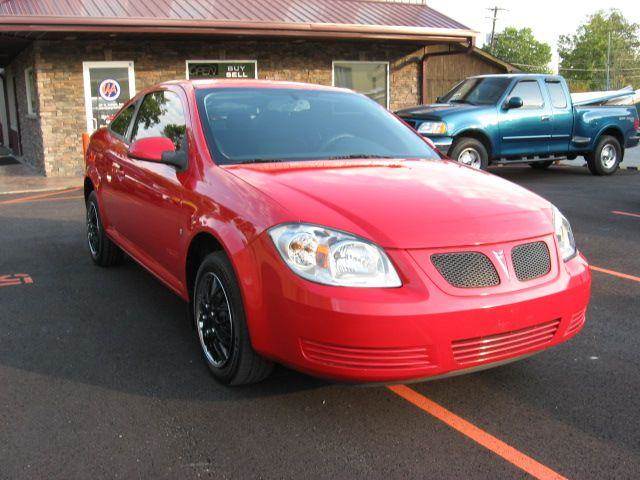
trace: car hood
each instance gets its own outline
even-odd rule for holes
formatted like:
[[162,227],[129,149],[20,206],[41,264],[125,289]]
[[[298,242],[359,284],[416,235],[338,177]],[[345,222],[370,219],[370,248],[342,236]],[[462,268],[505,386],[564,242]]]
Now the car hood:
[[484,109],[487,106],[481,106],[465,104],[455,104],[441,104],[423,105],[404,109],[396,112],[398,116],[403,118],[422,119],[440,119],[451,114],[457,114]]
[[225,170],[250,184],[284,208],[289,214],[283,221],[314,223],[352,233],[368,239],[384,247],[410,249],[487,244],[537,237],[553,232],[549,202],[523,188],[489,173],[477,171],[454,162],[438,160],[395,160],[351,161],[318,161],[226,166]]

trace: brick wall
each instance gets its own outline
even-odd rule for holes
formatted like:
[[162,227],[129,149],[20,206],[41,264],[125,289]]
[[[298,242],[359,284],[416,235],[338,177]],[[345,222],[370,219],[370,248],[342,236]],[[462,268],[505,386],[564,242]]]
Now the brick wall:
[[330,85],[332,80],[331,64],[333,60],[390,61],[390,109],[397,109],[419,103],[419,65],[411,59],[417,54],[417,46],[368,42],[324,42],[297,40],[268,40],[234,41],[215,39],[169,41],[142,37],[134,40],[115,39],[108,37],[95,37],[90,39],[67,41],[36,41],[30,55],[35,56],[42,138],[42,143],[38,142],[36,130],[25,132],[26,144],[32,143],[44,151],[33,156],[48,176],[78,175],[82,173],[83,165],[81,146],[81,135],[86,129],[82,61],[134,61],[136,87],[138,91],[163,81],[185,77],[185,61],[189,59],[234,60],[249,59],[258,61],[258,76],[262,79],[299,81]]

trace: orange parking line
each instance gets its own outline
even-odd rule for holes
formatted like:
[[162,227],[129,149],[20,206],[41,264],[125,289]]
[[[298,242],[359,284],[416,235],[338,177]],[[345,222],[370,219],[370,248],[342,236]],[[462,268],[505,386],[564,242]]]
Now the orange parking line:
[[607,274],[621,278],[638,282],[640,282],[640,277],[622,273],[615,271],[602,268],[593,266],[590,266],[591,270],[598,272]]
[[613,214],[627,216],[633,217],[640,218],[640,214],[626,212],[618,211],[612,211]]
[[69,189],[53,191],[48,192],[30,196],[26,197],[12,199],[10,200],[0,201],[0,205],[6,205],[24,203],[46,198],[57,195],[65,194],[74,192],[83,188],[81,187],[75,187]]
[[0,288],[3,287],[13,286],[25,284],[34,284],[33,279],[27,274],[6,274],[4,275],[0,275]]
[[407,401],[451,427],[514,465],[539,480],[568,480],[563,476],[476,426],[460,417],[438,404],[405,385],[388,386],[387,388]]
[[30,199],[29,203],[40,202],[52,202],[56,201],[73,200],[77,200],[81,199],[85,200],[83,195],[78,195],[76,196],[69,196],[50,198],[43,198],[31,200]]

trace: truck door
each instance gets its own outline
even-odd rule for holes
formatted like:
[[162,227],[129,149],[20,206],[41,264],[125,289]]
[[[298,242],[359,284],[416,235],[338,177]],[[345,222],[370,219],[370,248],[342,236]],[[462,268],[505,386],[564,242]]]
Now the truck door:
[[552,137],[550,143],[550,153],[559,155],[566,154],[569,150],[569,145],[572,133],[573,125],[573,111],[570,103],[568,99],[569,92],[560,80],[550,78],[545,81],[547,92],[551,103],[552,111]]
[[[501,142],[500,157],[518,157],[538,155],[547,155],[549,151],[549,142],[551,138],[551,118],[552,112],[550,107],[544,99],[539,81],[535,79],[519,80],[508,95],[504,104],[500,108],[500,132]],[[509,99],[516,97],[522,99],[523,103],[522,107],[509,109],[505,107]]]

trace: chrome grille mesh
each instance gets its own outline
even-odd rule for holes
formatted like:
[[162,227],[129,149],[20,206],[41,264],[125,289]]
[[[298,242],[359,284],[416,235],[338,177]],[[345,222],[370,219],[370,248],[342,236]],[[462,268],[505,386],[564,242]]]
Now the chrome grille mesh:
[[431,256],[432,262],[441,275],[452,285],[458,288],[477,288],[495,286],[500,285],[500,278],[494,266],[487,256],[481,253],[475,252],[461,252],[457,253],[435,254]]
[[514,248],[511,254],[513,266],[518,280],[522,282],[533,280],[541,277],[549,273],[551,269],[550,253],[546,243],[541,241],[532,243],[520,245]]

